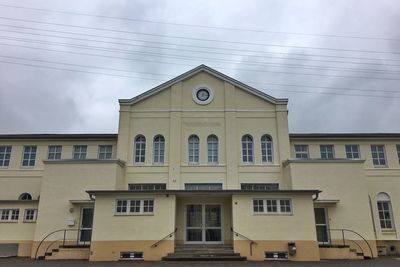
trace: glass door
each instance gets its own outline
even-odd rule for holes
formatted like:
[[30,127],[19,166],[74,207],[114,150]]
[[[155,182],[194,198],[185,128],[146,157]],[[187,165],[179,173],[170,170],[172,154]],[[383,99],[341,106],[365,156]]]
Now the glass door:
[[317,239],[320,245],[328,245],[330,244],[328,228],[327,213],[325,208],[314,208],[316,225]]
[[93,218],[93,208],[82,208],[81,218],[79,238],[79,243],[84,245],[86,244],[90,244],[92,232]]
[[188,204],[186,207],[186,243],[194,243],[200,244],[209,243],[222,244],[222,217],[221,219],[222,211],[222,206],[219,204]]

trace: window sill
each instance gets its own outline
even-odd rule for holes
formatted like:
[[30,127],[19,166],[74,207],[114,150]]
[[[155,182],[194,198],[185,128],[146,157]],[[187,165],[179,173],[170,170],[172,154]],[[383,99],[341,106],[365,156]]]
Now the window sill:
[[373,168],[376,169],[383,169],[388,168],[388,165],[373,165]]
[[154,213],[141,213],[135,214],[132,213],[128,214],[115,214],[113,215],[119,217],[119,216],[123,217],[128,216],[154,216]]
[[23,221],[23,223],[36,223],[36,221]]
[[253,213],[253,216],[291,216],[294,214],[292,213]]
[[0,221],[0,223],[18,223],[18,220],[14,220],[16,221]]
[[396,234],[396,230],[394,229],[381,229],[382,234],[385,235],[385,234],[389,235]]

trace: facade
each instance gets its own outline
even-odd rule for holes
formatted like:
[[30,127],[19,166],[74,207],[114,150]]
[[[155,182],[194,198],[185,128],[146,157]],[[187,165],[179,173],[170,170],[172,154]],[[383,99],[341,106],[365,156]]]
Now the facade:
[[212,69],[202,65],[134,98],[120,100],[120,113],[118,134],[78,134],[0,135],[0,253],[14,253],[20,256],[51,259],[66,259],[81,258],[97,261],[128,259],[160,260],[176,250],[177,246],[194,245],[231,246],[235,252],[249,260],[284,259],[299,261],[317,261],[321,259],[374,257],[385,254],[400,254],[400,198],[400,134],[289,134],[287,99],[276,99]]

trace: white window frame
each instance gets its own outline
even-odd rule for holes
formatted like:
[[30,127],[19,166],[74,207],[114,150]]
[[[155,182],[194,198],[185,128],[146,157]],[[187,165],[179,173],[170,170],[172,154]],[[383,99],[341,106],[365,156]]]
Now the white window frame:
[[[393,213],[390,196],[386,193],[382,192],[378,194],[377,199],[377,207],[378,213],[379,225],[383,231],[391,231],[395,230],[394,220]],[[381,209],[381,207],[384,208],[382,205],[387,203],[387,209]],[[390,223],[391,227],[387,227],[388,222]],[[385,226],[383,228],[382,225],[382,221]]]
[[[309,145],[303,144],[296,144],[295,143],[294,148],[295,155],[294,155],[296,159],[309,159]],[[297,150],[297,148],[301,149],[302,150]],[[305,156],[305,157],[302,156],[306,155]],[[301,157],[298,157],[299,156]]]
[[87,145],[74,145],[73,148],[73,159],[79,160],[80,159],[86,159],[87,155]]
[[267,163],[272,164],[274,160],[273,154],[273,140],[271,136],[267,134],[266,134],[261,137],[261,158],[263,163]]
[[[254,198],[252,201],[252,206],[253,214],[256,215],[293,215],[293,207],[292,200],[287,198],[278,198],[280,199],[272,198]],[[259,203],[258,204],[257,206],[262,208],[262,211],[255,211],[255,202]],[[287,207],[286,203],[289,203],[288,207],[290,208],[290,211],[282,210],[287,208],[283,208],[283,207]],[[272,209],[269,207],[276,207],[276,211],[272,211],[268,209]],[[286,202],[282,206],[282,201]],[[262,200],[262,206],[260,204]]]
[[[334,159],[335,157],[335,152],[334,145],[330,144],[321,144],[320,147],[320,158],[323,159]],[[324,154],[325,156],[325,157],[323,156]]]
[[134,163],[137,164],[145,164],[146,152],[146,137],[143,135],[137,135],[134,140]]
[[156,135],[153,140],[153,163],[156,164],[164,164],[165,158],[165,139],[163,135]]
[[[19,218],[19,209],[0,209],[0,222],[14,222],[14,223],[18,222]],[[17,218],[14,217],[16,216]]]
[[[346,158],[349,159],[360,159],[361,157],[359,145],[351,144],[347,144],[346,146],[345,144],[345,148]],[[355,156],[356,155],[358,156]]]
[[217,136],[213,134],[207,137],[207,162],[210,164],[218,164],[219,160],[219,140]]
[[[25,209],[24,216],[24,222],[36,222],[37,219],[38,209]],[[29,219],[27,218],[28,216],[32,216],[32,219]],[[32,212],[34,213],[32,214],[28,214],[28,213]]]
[[397,154],[399,163],[400,165],[400,144],[397,144],[396,146]]
[[[34,168],[36,164],[37,148],[37,146],[35,145],[27,145],[23,147],[23,151],[21,165],[24,168]],[[26,159],[25,160],[25,155],[28,155],[28,158]],[[25,165],[25,161],[27,161],[27,165]],[[31,162],[33,162],[33,165],[31,165]],[[29,151],[26,150],[29,148]],[[33,150],[35,151],[32,151]]]
[[[381,144],[372,144],[371,147],[371,153],[372,163],[374,167],[387,167],[387,161],[386,156],[385,145]],[[381,160],[385,161],[384,162],[384,164],[381,164]],[[375,160],[377,160],[378,164],[375,164]],[[379,151],[379,148],[382,148],[382,151]],[[378,157],[374,157],[374,153],[376,156]],[[376,149],[375,151],[373,150]],[[383,153],[383,158],[382,156]]]
[[[200,140],[198,136],[196,135],[190,135],[188,139],[188,164],[190,164],[194,165],[195,164],[199,164],[200,156]],[[193,142],[196,141],[198,142]]]
[[0,149],[4,149],[4,151],[2,152],[0,152],[0,168],[5,168],[9,167],[10,162],[11,160],[12,146],[0,146]]
[[49,145],[48,148],[48,155],[47,159],[52,160],[57,160],[61,159],[62,153],[62,146],[60,145]]
[[[241,141],[242,163],[246,164],[250,164],[254,163],[254,140],[252,136],[248,134],[246,134],[242,136]],[[246,137],[246,141],[245,139]]]
[[113,146],[111,145],[99,145],[98,148],[98,159],[104,160],[107,159],[112,159],[112,154]]
[[[128,215],[132,216],[139,215],[154,215],[155,204],[155,200],[150,198],[145,198],[147,199],[116,199],[115,203],[115,207],[114,214],[117,216],[121,216]],[[126,201],[126,211],[117,211],[117,208],[121,206],[122,205],[118,205],[119,203],[117,202],[122,201],[122,202]],[[131,208],[136,206],[135,205],[139,202],[139,211],[131,211]],[[152,207],[152,211],[145,211],[146,207],[148,207],[146,208]],[[152,205],[145,205],[146,203],[149,204],[151,201]]]

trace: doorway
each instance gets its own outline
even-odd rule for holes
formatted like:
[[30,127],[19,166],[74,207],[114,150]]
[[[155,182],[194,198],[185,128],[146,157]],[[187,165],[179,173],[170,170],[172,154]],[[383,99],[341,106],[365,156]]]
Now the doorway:
[[329,230],[328,231],[327,209],[325,208],[314,208],[316,227],[317,239],[320,245],[329,245],[330,243]]
[[79,244],[82,245],[89,245],[91,241],[92,232],[93,220],[93,208],[82,208],[81,211],[81,216],[79,234]]
[[222,235],[223,231],[222,226],[222,204],[186,204],[186,216],[185,243],[190,244],[223,244],[223,239]]

